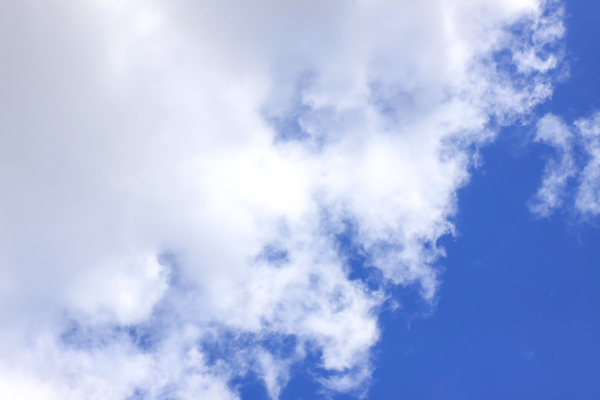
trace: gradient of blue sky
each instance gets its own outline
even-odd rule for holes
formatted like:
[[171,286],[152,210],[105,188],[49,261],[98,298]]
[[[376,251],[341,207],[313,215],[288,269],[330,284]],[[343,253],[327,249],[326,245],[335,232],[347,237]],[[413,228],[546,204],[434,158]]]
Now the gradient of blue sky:
[[600,396],[600,256],[598,146],[600,78],[595,73],[600,57],[599,3],[522,1],[436,2],[414,6],[409,2],[318,2],[246,3],[106,1],[80,5],[54,0],[5,5],[0,49],[6,56],[3,66],[0,184],[6,196],[0,203],[0,298],[5,304],[0,310],[0,382],[8,398],[145,400],[204,399],[383,399],[593,399]]

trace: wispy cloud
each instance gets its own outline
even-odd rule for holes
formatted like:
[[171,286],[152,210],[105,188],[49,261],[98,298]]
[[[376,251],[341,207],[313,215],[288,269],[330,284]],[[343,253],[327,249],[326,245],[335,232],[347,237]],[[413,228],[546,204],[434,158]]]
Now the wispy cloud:
[[575,200],[575,204],[578,210],[585,216],[594,216],[600,214],[600,114],[597,113],[590,118],[577,121],[576,126],[579,130],[587,158],[587,163],[581,172],[577,194]]
[[[573,201],[568,208],[572,208],[584,219],[598,215],[600,211],[600,143],[600,117],[597,113],[591,117],[578,120],[572,126],[568,126],[557,116],[549,114],[540,120],[537,127],[537,140],[545,142],[557,150],[558,158],[548,160],[544,179],[535,199],[531,204],[531,210],[542,216],[548,216],[557,208],[562,207],[565,197]],[[571,191],[567,185],[569,180],[572,180]]]
[[[319,358],[315,378],[333,391],[365,391],[373,368],[369,351],[379,338],[377,316],[389,285],[419,284],[424,299],[434,301],[439,278],[434,263],[443,253],[436,241],[453,230],[457,189],[467,183],[476,148],[492,140],[496,126],[519,119],[551,94],[553,71],[561,55],[562,11],[558,3],[531,1],[215,2],[169,1],[97,1],[77,2],[51,1],[4,2],[0,7],[1,52],[0,165],[0,382],[8,382],[8,398],[224,399],[237,398],[231,379],[253,371],[263,378],[270,395],[276,398],[290,377],[290,367],[309,356]],[[380,271],[378,286],[353,278],[339,240],[341,236],[363,254],[367,266]],[[579,203],[594,209],[584,193],[598,174],[598,162],[585,173]],[[555,146],[560,135],[538,134]],[[598,148],[589,133],[590,153]]]
[[539,215],[545,217],[550,215],[554,210],[562,205],[564,193],[569,179],[575,175],[576,169],[572,146],[573,135],[570,129],[557,117],[551,114],[548,114],[540,119],[537,124],[536,141],[545,143],[556,148],[558,154],[556,159],[551,159],[546,165],[542,184],[535,197],[530,202],[530,210]]

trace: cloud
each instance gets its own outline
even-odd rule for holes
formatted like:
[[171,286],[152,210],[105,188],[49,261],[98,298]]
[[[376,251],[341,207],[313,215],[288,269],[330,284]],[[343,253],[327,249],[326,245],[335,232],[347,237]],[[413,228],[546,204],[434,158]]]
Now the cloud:
[[[600,212],[600,185],[598,184],[600,176],[600,117],[597,113],[590,117],[577,120],[570,128],[557,116],[548,113],[538,122],[536,140],[542,141],[555,148],[558,154],[558,159],[551,159],[547,164],[544,178],[535,200],[530,207],[532,211],[542,216],[548,216],[555,209],[562,205],[565,197],[573,199],[572,207],[583,219],[597,216]],[[572,178],[574,185],[568,187],[568,181]]]
[[580,212],[585,216],[594,216],[600,214],[600,121],[600,114],[597,113],[590,118],[578,120],[575,124],[580,133],[587,158],[587,163],[581,172],[579,180],[579,184],[575,200],[575,205]]
[[[373,368],[369,351],[379,338],[377,315],[391,285],[419,285],[424,299],[434,301],[439,280],[434,261],[444,254],[436,241],[453,230],[457,189],[467,183],[476,149],[494,138],[495,126],[519,119],[551,94],[553,69],[561,58],[562,11],[558,3],[531,1],[358,1],[218,2],[113,0],[78,2],[34,0],[1,4],[0,186],[3,194],[0,205],[0,382],[10,381],[13,399],[44,392],[47,398],[124,399],[198,398],[227,399],[238,397],[231,380],[253,371],[263,378],[270,395],[276,398],[290,377],[290,367],[310,356],[319,360],[312,372],[326,389],[346,392],[365,391]],[[345,241],[364,256],[366,266],[379,271],[376,286],[353,278],[343,245]]]
[[543,217],[547,217],[557,208],[561,206],[568,180],[575,175],[576,171],[575,161],[573,156],[572,141],[573,135],[570,129],[566,126],[562,120],[552,114],[547,114],[538,121],[535,140],[541,142],[545,143],[556,148],[558,155],[557,159],[551,159],[546,165],[542,184],[535,197],[529,205],[531,211]]

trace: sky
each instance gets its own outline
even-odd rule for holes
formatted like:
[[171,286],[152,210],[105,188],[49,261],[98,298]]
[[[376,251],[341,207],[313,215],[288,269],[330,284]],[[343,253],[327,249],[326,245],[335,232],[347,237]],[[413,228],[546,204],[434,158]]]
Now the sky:
[[0,3],[0,386],[5,399],[211,400],[324,399],[596,399],[600,394],[600,218],[600,80],[597,75],[600,5],[582,1],[495,0],[226,1],[154,0],[26,0]]

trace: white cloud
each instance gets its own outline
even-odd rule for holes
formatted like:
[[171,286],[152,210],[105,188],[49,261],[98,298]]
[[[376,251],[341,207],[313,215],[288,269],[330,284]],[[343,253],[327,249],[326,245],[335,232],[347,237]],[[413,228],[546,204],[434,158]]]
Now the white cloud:
[[39,391],[61,398],[163,398],[236,398],[230,379],[253,370],[263,377],[271,396],[276,397],[289,377],[289,366],[314,353],[330,378],[319,378],[327,389],[342,391],[364,390],[371,373],[370,349],[380,339],[376,313],[387,295],[352,279],[337,236],[344,233],[382,275],[380,284],[421,284],[424,299],[434,300],[438,279],[433,263],[444,253],[435,242],[453,230],[450,220],[456,211],[456,190],[468,181],[474,149],[494,138],[491,119],[508,124],[551,95],[550,70],[556,66],[560,51],[547,52],[564,34],[558,5],[533,1],[327,1],[277,2],[107,1],[30,1],[0,4],[1,93],[0,124],[0,324],[0,382],[11,380],[14,399]]
[[535,197],[530,203],[529,207],[531,211],[541,216],[546,217],[550,215],[554,210],[562,205],[565,190],[569,179],[575,175],[576,171],[575,161],[573,156],[572,141],[573,135],[570,129],[566,126],[562,120],[552,114],[548,114],[538,121],[535,140],[545,143],[556,148],[558,153],[558,160],[554,159],[548,161],[546,165],[542,184]]
[[[537,139],[546,143],[556,149],[559,155],[558,160],[552,159],[547,163],[545,176],[534,203],[532,203],[531,210],[543,216],[548,216],[556,208],[562,205],[565,197],[574,197],[573,208],[583,219],[600,215],[600,140],[600,115],[596,113],[592,117],[579,119],[570,128],[555,115],[549,114],[542,118],[538,124]],[[567,185],[570,178],[574,181],[574,193],[569,193]],[[575,159],[580,159],[583,161],[578,163]]]
[[575,200],[575,205],[580,212],[585,216],[595,216],[600,214],[600,114],[597,113],[590,118],[578,120],[575,124],[581,134],[583,145],[587,158],[587,163],[581,172],[579,180],[579,185]]
[[72,304],[76,310],[93,315],[102,321],[116,320],[119,324],[126,325],[138,323],[148,318],[151,314],[155,304],[161,299],[168,286],[167,278],[168,272],[164,266],[160,265],[156,257],[152,254],[146,255],[141,254],[135,259],[124,259],[116,260],[110,263],[93,266],[78,273],[72,281],[73,286],[67,289],[71,297],[68,301]]

